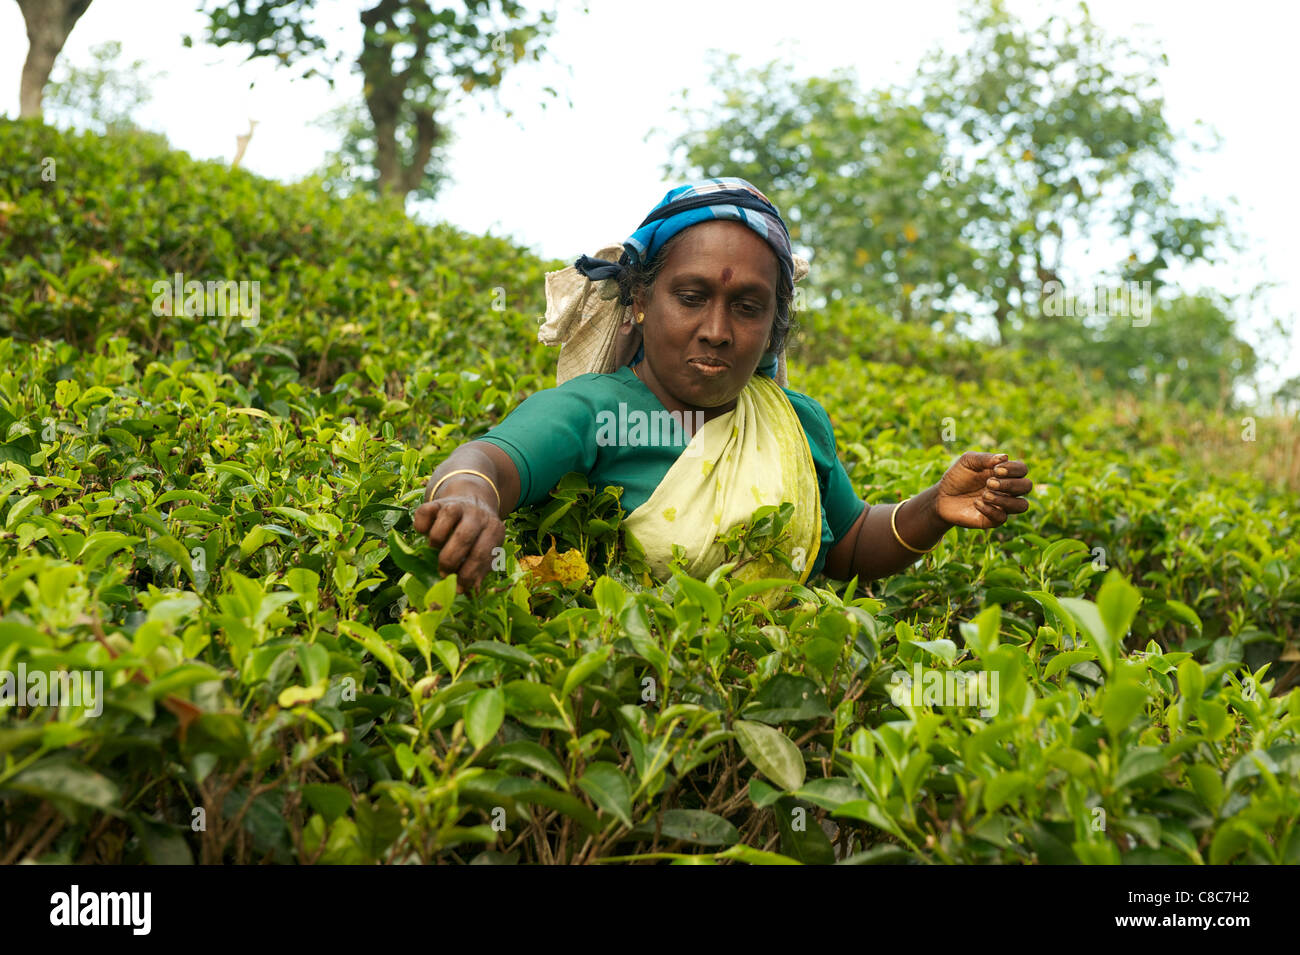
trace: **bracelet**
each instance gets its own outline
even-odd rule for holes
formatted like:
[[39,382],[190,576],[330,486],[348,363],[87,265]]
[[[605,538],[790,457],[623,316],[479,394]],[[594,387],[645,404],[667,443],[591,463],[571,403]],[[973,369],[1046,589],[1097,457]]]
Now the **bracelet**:
[[891,529],[898,543],[906,549],[915,553],[920,554],[929,553],[937,544],[928,549],[922,550],[913,547],[905,542],[900,536],[896,526],[896,512],[912,498],[908,498],[891,509]]
[[470,469],[456,469],[443,476],[434,486],[428,497],[427,501],[433,501],[439,487],[448,479],[459,474],[471,474],[481,478],[488,482],[497,498],[497,509],[500,510],[501,504],[501,498],[498,490],[494,482],[486,475],[476,470]]

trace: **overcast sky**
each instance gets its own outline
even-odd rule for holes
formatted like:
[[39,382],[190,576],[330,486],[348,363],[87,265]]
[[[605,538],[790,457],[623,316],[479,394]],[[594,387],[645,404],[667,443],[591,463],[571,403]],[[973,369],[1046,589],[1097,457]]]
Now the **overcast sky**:
[[[560,16],[543,63],[516,66],[501,88],[501,104],[515,113],[508,119],[486,94],[452,112],[451,183],[422,217],[445,219],[471,232],[507,235],[545,256],[571,258],[624,239],[672,185],[662,174],[668,141],[681,125],[671,106],[682,102],[682,89],[706,93],[709,49],[740,53],[742,66],[759,66],[779,56],[791,61],[801,77],[852,66],[865,88],[906,80],[924,53],[936,46],[959,50],[961,0],[748,2],[742,5],[701,0],[659,0],[651,6],[604,0],[556,0]],[[1200,0],[1092,0],[1092,17],[1106,32],[1160,45],[1171,63],[1162,77],[1170,123],[1188,131],[1198,119],[1220,132],[1224,144],[1215,154],[1195,156],[1176,196],[1186,201],[1236,199],[1232,210],[1249,247],[1214,267],[1200,266],[1175,276],[1183,286],[1241,294],[1264,282],[1277,286],[1243,315],[1242,335],[1262,349],[1264,330],[1273,319],[1294,327],[1300,311],[1297,157],[1295,39],[1300,33],[1300,4],[1246,0],[1227,5]],[[182,47],[182,34],[201,36],[204,22],[189,0],[95,0],[63,50],[71,63],[87,64],[89,48],[109,40],[121,41],[125,60],[144,59],[150,72],[166,74],[137,120],[196,157],[229,160],[251,117],[259,123],[242,165],[260,174],[288,181],[311,172],[334,141],[310,122],[359,90],[358,79],[341,66],[336,89],[266,63],[244,63],[235,48]],[[0,0],[0,111],[16,117],[20,71],[28,43],[18,5]],[[350,51],[360,45],[356,0],[318,0],[325,31]],[[1068,14],[1074,4],[1010,1],[1009,8],[1033,24],[1051,7]],[[1266,350],[1284,362],[1284,375],[1300,375],[1300,348],[1284,355],[1274,341]],[[547,84],[560,91],[558,100],[540,92]]]

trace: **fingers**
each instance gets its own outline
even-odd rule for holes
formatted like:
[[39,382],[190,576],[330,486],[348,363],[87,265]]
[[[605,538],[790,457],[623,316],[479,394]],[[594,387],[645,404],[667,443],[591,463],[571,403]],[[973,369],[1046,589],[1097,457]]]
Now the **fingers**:
[[457,574],[459,593],[467,588],[476,589],[490,568],[495,555],[493,551],[504,543],[505,525],[494,515],[489,515],[474,503],[451,497],[422,505],[417,509],[413,522],[416,532],[427,537],[430,545],[439,550],[438,569],[443,575]]
[[991,526],[999,526],[1007,521],[1007,514],[1004,510],[989,502],[977,498],[974,502],[974,507],[991,522]]
[[982,452],[969,451],[964,453],[958,458],[958,462],[972,470],[992,470],[995,477],[1023,478],[1028,472],[1028,467],[1024,461],[1016,460],[1009,460],[1009,456],[1004,453]]
[[413,520],[413,526],[416,533],[422,536],[427,535],[439,508],[439,502],[427,502],[422,504],[416,509]]
[[987,480],[986,486],[1007,495],[1020,496],[1027,494],[1032,490],[1033,482],[1023,478],[994,477]]
[[1001,510],[1004,514],[1023,513],[1028,510],[1029,503],[1023,497],[1019,497],[986,488],[983,492],[981,500],[986,504]]
[[486,528],[487,522],[475,513],[465,513],[463,508],[459,519],[439,551],[439,569],[444,575],[456,572],[460,569],[476,544],[479,537]]
[[972,471],[980,471],[987,470],[1005,461],[1005,455],[988,452],[965,451],[952,461],[951,468],[960,466]]
[[1010,460],[997,464],[993,468],[994,476],[998,478],[1006,477],[1017,478],[1022,478],[1028,473],[1028,468],[1025,462],[1017,460],[1013,461]]
[[[440,555],[439,564],[440,570],[445,574],[455,573],[457,580],[457,593],[464,593],[468,590],[477,589],[485,573],[486,567],[476,556],[480,549],[480,543],[487,535],[487,528],[482,526],[466,530],[468,523],[464,520]],[[455,553],[448,557],[452,547],[459,549],[466,539],[465,554]]]
[[455,499],[444,499],[434,503],[437,507],[432,524],[427,533],[428,540],[431,546],[440,549],[445,546],[464,514],[463,502]]
[[474,543],[468,555],[457,572],[458,579],[462,584],[475,590],[486,576],[493,562],[497,549],[503,544],[505,535],[504,524],[498,522],[494,525],[490,524],[484,527]]
[[967,451],[959,458],[963,464],[972,470],[986,470],[1006,462],[1008,456],[1004,453]]

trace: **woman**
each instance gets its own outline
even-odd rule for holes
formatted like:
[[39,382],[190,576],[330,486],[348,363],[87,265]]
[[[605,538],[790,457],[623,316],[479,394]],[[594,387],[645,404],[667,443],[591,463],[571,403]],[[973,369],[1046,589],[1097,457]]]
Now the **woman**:
[[[818,401],[785,388],[784,352],[795,283],[807,270],[807,263],[792,254],[788,232],[777,210],[757,188],[741,178],[713,178],[672,189],[624,244],[617,262],[582,255],[571,268],[547,274],[548,318],[540,340],[562,344],[556,387],[531,395],[486,436],[458,447],[435,471],[414,517],[415,529],[438,549],[441,572],[457,574],[460,588],[479,586],[504,538],[503,518],[517,506],[538,504],[568,471],[584,472],[592,484],[624,486],[625,526],[640,542],[655,573],[666,575],[674,542],[686,548],[688,573],[703,577],[726,558],[717,538],[765,504],[794,503],[789,554],[802,582],[818,571],[836,579],[876,579],[900,571],[928,551],[954,526],[989,530],[1028,508],[1027,466],[1002,454],[969,451],[961,455],[935,485],[899,504],[868,506],[857,496],[838,457],[830,420]],[[789,569],[771,559],[746,566],[746,576],[789,576]]]

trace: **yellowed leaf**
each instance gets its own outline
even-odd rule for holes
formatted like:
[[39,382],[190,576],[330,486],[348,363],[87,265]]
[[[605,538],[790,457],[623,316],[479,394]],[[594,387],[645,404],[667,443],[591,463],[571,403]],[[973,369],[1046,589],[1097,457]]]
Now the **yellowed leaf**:
[[325,688],[322,682],[309,687],[299,686],[290,686],[285,688],[278,697],[278,702],[281,707],[287,708],[317,700],[324,696]]
[[580,551],[572,548],[562,554],[557,553],[553,537],[551,546],[544,555],[527,555],[519,558],[520,565],[525,568],[533,579],[541,583],[556,581],[568,587],[576,587],[585,581],[589,572],[588,566]]

